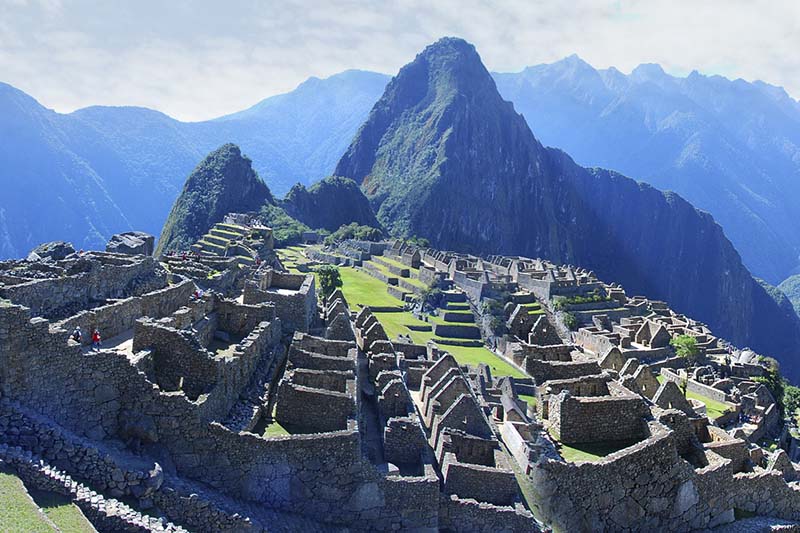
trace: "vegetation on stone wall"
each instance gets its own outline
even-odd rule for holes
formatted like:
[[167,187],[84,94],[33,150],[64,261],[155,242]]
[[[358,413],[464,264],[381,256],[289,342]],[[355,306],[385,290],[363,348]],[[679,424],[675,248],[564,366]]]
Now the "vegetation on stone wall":
[[699,350],[696,339],[695,337],[688,335],[680,335],[670,339],[670,344],[675,350],[676,354],[680,357],[688,359],[690,361],[694,361],[699,355]]
[[323,265],[316,269],[316,276],[323,294],[326,297],[333,293],[337,288],[342,286],[343,284],[342,278],[338,268],[332,265]]
[[261,208],[260,214],[264,224],[272,228],[275,245],[280,247],[294,245],[302,242],[303,232],[310,231],[309,227],[288,215],[283,209],[275,205],[267,204]]
[[370,241],[380,241],[383,237],[383,232],[378,228],[365,225],[360,225],[353,221],[352,223],[341,226],[325,239],[325,244],[332,244],[338,241],[348,239],[352,239]]

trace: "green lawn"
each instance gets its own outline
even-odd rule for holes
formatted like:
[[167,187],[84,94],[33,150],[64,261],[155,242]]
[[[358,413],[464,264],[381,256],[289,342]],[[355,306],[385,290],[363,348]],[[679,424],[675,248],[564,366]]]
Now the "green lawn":
[[64,533],[88,533],[96,531],[77,506],[65,497],[54,493],[31,490],[30,493],[36,503],[44,512],[49,519]]
[[386,263],[390,264],[399,268],[408,269],[412,274],[418,270],[407,265],[403,263],[398,260],[384,256],[376,256]]
[[[715,420],[720,417],[726,412],[730,410],[730,407],[723,403],[703,395],[698,394],[690,391],[686,391],[686,398],[700,401],[706,406],[707,416],[710,420]],[[662,384],[665,379],[664,376],[659,374],[657,377],[658,382]]]
[[14,475],[4,470],[0,470],[0,531],[7,532],[22,532],[31,533],[46,532],[51,533],[56,531],[29,496],[21,480]]
[[291,434],[277,422],[273,420],[266,428],[262,436],[268,438],[271,437],[287,436]]
[[357,310],[359,305],[366,306],[375,306],[384,307],[389,306],[402,307],[404,303],[388,294],[385,283],[371,276],[365,272],[349,267],[340,267],[339,270],[343,283],[342,290],[345,297],[352,309]]
[[528,403],[529,406],[534,409],[536,408],[538,401],[536,397],[535,396],[519,394],[518,397],[522,400]]
[[551,434],[557,443],[560,454],[565,461],[572,462],[577,462],[581,461],[588,462],[595,462],[615,452],[636,444],[639,440],[608,441],[576,444],[569,445],[561,443]]
[[728,406],[720,402],[702,395],[687,391],[686,398],[698,400],[705,404],[708,418],[715,420],[723,415],[729,408]]

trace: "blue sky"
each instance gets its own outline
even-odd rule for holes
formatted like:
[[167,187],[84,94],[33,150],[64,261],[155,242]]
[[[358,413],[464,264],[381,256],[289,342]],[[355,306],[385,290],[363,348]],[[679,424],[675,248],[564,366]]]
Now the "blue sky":
[[762,80],[783,87],[796,98],[800,96],[800,0],[692,1],[675,0],[609,1],[598,0],[493,2],[472,0],[399,0],[391,2],[201,1],[166,1],[0,0],[0,80],[26,91],[48,107],[64,112],[94,104],[147,106],[184,120],[202,120],[243,109],[270,95],[290,90],[310,76],[324,77],[352,67],[393,74],[426,45],[445,35],[460,36],[474,43],[490,71],[517,71],[528,65],[549,62],[576,53],[597,68],[614,66],[627,73],[639,63],[659,62],[668,73],[683,75],[695,69],[703,73]]

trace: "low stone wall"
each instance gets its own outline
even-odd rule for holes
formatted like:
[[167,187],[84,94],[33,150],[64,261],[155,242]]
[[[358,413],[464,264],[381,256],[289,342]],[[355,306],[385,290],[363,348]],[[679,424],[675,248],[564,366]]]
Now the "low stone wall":
[[[344,430],[348,429],[348,420],[356,418],[356,403],[352,396],[354,391],[343,393],[298,385],[284,378],[279,387],[275,415],[275,419],[288,430],[294,433],[320,433]],[[351,381],[353,390],[356,385]]]
[[446,454],[444,463],[441,468],[444,479],[444,493],[457,495],[461,498],[471,498],[483,502],[500,505],[509,505],[518,497],[519,489],[513,470],[501,470],[497,468],[462,462],[447,459],[451,454]]
[[408,293],[407,291],[403,289],[396,286],[390,285],[386,286],[387,291],[392,297],[396,298],[402,302],[405,301],[405,298]]
[[[725,392],[719,389],[714,388],[698,382],[689,378],[686,383],[686,387],[687,391],[701,395],[726,404],[733,408],[733,405],[727,400],[727,396]],[[660,369],[660,374],[666,379],[674,382],[680,386],[683,380],[677,373],[668,368],[664,367]]]
[[77,260],[86,270],[79,273],[62,277],[37,280],[0,288],[0,296],[31,309],[33,315],[56,319],[64,318],[73,314],[79,309],[89,308],[92,302],[99,302],[113,298],[123,298],[140,295],[164,287],[166,283],[166,273],[160,268],[152,257],[138,256],[126,256],[117,262],[114,255],[96,254],[98,258],[86,258]]
[[547,381],[559,379],[570,379],[582,376],[601,373],[597,362],[571,362],[549,361],[542,361],[529,357],[525,359],[525,371],[528,375],[532,376],[538,385]]
[[480,340],[480,330],[474,325],[462,325],[440,324],[434,323],[433,327],[434,335],[441,337]]
[[531,513],[524,511],[518,511],[511,507],[504,507],[483,503],[470,499],[461,499],[454,495],[448,496],[442,495],[439,510],[439,528],[443,530],[465,532],[494,533],[500,531],[507,531],[537,533],[541,530]]
[[77,325],[83,333],[82,344],[87,345],[91,344],[91,333],[94,329],[98,329],[104,339],[113,337],[133,328],[136,320],[143,316],[160,318],[172,313],[187,303],[194,289],[194,283],[190,280],[183,280],[178,283],[165,288],[145,294],[140,297],[132,297],[103,306],[81,312],[67,319],[55,323],[54,327],[65,329],[70,335]]
[[641,439],[645,437],[647,430],[647,425],[643,418],[650,413],[641,398],[637,396],[622,397],[612,396],[588,397],[573,397],[567,391],[551,396],[549,402],[549,418],[551,431],[564,444]]

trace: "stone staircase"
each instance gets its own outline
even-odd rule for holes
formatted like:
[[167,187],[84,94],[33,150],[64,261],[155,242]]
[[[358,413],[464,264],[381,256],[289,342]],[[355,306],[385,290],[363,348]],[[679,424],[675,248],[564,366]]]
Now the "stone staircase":
[[433,330],[436,342],[443,345],[475,347],[483,346],[480,329],[475,323],[475,317],[464,293],[459,291],[445,291],[443,295],[444,302],[439,315],[446,324],[434,323]]
[[209,255],[223,257],[229,257],[234,256],[244,264],[252,264],[256,255],[254,250],[244,242],[250,235],[251,231],[249,228],[235,224],[221,223],[217,223],[196,243],[191,246],[192,250],[202,255]]

